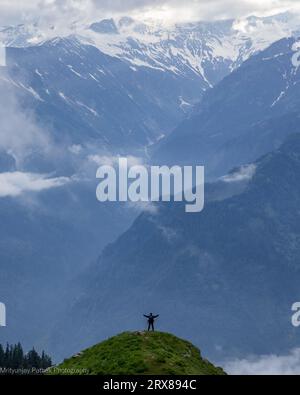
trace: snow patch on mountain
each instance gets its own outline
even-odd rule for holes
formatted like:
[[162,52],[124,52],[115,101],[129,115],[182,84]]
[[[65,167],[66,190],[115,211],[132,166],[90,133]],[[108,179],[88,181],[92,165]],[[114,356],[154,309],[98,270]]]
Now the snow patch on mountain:
[[[78,22],[60,32],[53,26],[46,29],[38,24],[12,26],[0,28],[0,39],[7,46],[25,46],[41,44],[51,39],[55,45],[56,36],[65,37],[72,33],[77,39],[78,43],[93,45],[106,54],[129,62],[133,68],[146,67],[163,71],[170,71],[179,75],[184,75],[194,74],[203,78],[207,88],[213,85],[255,53],[264,49],[274,42],[284,37],[288,37],[299,30],[300,23],[295,15],[289,13],[285,13],[269,17],[262,18],[254,16],[237,20],[228,20],[209,22],[182,23],[173,25],[164,25],[155,21],[141,21],[126,17],[93,22],[88,24]],[[69,68],[72,72],[77,73],[75,69]]]

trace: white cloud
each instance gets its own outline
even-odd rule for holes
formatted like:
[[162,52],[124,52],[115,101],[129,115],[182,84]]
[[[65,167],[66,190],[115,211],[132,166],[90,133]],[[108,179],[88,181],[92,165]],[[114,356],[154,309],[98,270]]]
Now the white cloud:
[[16,197],[21,195],[27,192],[38,192],[49,189],[54,188],[60,187],[70,182],[72,179],[65,177],[56,177],[52,178],[42,174],[29,173],[19,172],[7,172],[3,173],[0,173],[0,197]]
[[56,24],[58,20],[62,27],[67,15],[69,21],[89,19],[94,19],[123,14],[129,14],[134,17],[167,19],[174,20],[182,19],[186,20],[197,19],[216,19],[223,18],[240,17],[251,14],[268,15],[283,11],[291,8],[295,8],[299,7],[297,0],[188,0],[184,1],[180,0],[77,0],[27,0],[20,5],[19,0],[1,0],[0,9],[0,24],[15,23],[37,18],[42,18],[48,23]]
[[277,355],[273,355],[255,356],[243,359],[237,359],[230,361],[226,362],[224,366],[224,370],[229,374],[236,375],[300,375],[300,347],[295,349],[291,350],[289,354],[281,356]]
[[2,70],[0,73],[0,118],[1,122],[0,133],[0,150],[5,151],[14,157],[18,165],[22,162],[23,159],[34,151],[38,150],[41,152],[48,152],[51,146],[49,137],[47,133],[36,121],[34,114],[27,109],[22,108],[16,95],[16,91],[11,90],[12,83]]
[[245,165],[240,167],[237,171],[221,177],[221,180],[225,182],[237,182],[246,180],[250,180],[254,176],[256,169],[256,165],[254,164],[248,164],[250,165]]
[[73,154],[75,155],[79,155],[81,152],[83,148],[80,144],[75,144],[73,145],[69,147],[68,146],[68,151]]

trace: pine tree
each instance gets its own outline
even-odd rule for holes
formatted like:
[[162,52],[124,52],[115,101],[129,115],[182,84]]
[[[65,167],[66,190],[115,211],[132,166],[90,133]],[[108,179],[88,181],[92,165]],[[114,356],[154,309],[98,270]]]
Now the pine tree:
[[12,368],[16,369],[21,368],[23,368],[24,356],[23,350],[21,344],[19,343],[13,347],[12,356]]
[[29,351],[26,357],[27,361],[28,368],[41,368],[41,359],[39,355],[34,348],[33,349]]
[[41,364],[43,369],[47,369],[47,368],[52,366],[52,361],[50,357],[43,351],[42,354],[41,360]]
[[46,369],[52,365],[51,358],[43,351],[40,357],[39,353],[33,348],[25,355],[22,347],[20,343],[13,345],[7,344],[5,350],[0,343],[0,368],[15,369],[30,369],[34,368],[39,369]]
[[4,367],[9,368],[11,368],[12,355],[11,348],[12,348],[7,342],[6,347],[4,361]]
[[5,353],[3,348],[1,344],[0,345],[0,367],[4,367],[5,357]]

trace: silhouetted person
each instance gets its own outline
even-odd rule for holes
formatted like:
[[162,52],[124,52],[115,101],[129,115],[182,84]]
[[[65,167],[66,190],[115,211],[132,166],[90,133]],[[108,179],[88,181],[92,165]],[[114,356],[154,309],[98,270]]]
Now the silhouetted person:
[[154,331],[154,323],[155,319],[159,317],[159,315],[154,315],[151,313],[148,315],[144,315],[145,319],[146,317],[148,321],[148,330],[149,332],[151,327],[152,331]]

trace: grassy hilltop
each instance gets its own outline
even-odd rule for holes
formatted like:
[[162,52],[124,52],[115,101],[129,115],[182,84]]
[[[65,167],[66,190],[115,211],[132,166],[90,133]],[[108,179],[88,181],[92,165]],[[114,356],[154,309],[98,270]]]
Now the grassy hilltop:
[[190,343],[167,333],[157,332],[125,332],[100,343],[66,360],[54,369],[50,374],[78,374],[78,371],[82,371],[82,374],[97,375],[137,375],[141,374],[154,375],[177,375],[181,374],[194,375],[225,375],[224,371],[220,368],[216,367],[206,360],[202,358],[199,350]]

